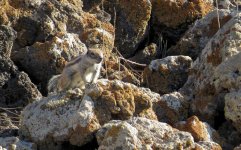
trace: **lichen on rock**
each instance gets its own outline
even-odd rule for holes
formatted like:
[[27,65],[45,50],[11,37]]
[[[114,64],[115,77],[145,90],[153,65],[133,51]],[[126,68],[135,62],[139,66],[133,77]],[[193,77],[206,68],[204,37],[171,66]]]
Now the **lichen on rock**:
[[100,150],[109,149],[123,149],[127,150],[132,149],[162,149],[166,150],[183,149],[191,149],[195,147],[194,143],[193,138],[189,133],[180,131],[176,129],[165,123],[160,122],[143,118],[138,117],[125,121],[112,121],[104,125],[97,133],[97,139],[100,146],[99,147]]

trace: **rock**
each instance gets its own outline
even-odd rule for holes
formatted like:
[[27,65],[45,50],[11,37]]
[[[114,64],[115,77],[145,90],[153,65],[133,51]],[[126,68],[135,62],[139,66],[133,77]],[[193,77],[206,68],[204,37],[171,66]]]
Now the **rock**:
[[195,143],[196,145],[197,146],[193,149],[196,150],[222,150],[222,148],[217,143],[208,141],[202,141]]
[[184,120],[186,119],[188,115],[189,103],[185,100],[184,95],[178,92],[173,92],[171,93],[162,95],[158,100],[153,102],[153,108],[157,116],[159,121],[165,122],[169,124],[173,125],[179,121]]
[[129,60],[143,64],[148,64],[153,60],[156,58],[157,54],[157,45],[153,43],[150,44],[150,45],[146,47],[142,50],[136,53],[135,56],[131,57]]
[[[167,50],[167,55],[184,55],[189,56],[194,60],[198,57],[201,52],[212,37],[216,34],[219,29],[218,25],[217,12],[216,10],[214,10],[209,13],[203,18],[199,20],[198,20],[194,23],[193,27],[190,28],[178,42],[175,46],[173,46]],[[232,18],[233,14],[228,10],[220,9],[219,11],[218,9],[219,14],[219,18],[220,24],[221,27]]]
[[181,25],[186,23],[191,22],[198,18],[205,16],[212,8],[213,7],[209,0],[188,1],[182,1],[180,0],[176,1],[164,0],[166,1],[156,0],[158,1],[152,0],[153,9],[152,12],[154,16],[154,21],[155,23],[160,25],[164,25],[167,27],[176,28]]
[[30,102],[39,98],[41,95],[34,84],[31,81],[28,76],[28,75],[23,72],[20,72],[13,62],[9,59],[11,52],[13,42],[16,36],[15,32],[11,27],[2,25],[1,27],[0,25],[0,107],[9,107],[7,106],[15,107],[19,107],[24,106]]
[[[199,58],[194,62],[189,76],[187,81],[181,91],[190,98],[191,102],[191,114],[198,116],[201,120],[205,120],[207,122],[211,125],[214,125],[214,121],[223,115],[222,113],[224,109],[224,96],[228,93],[232,92],[239,91],[241,87],[240,81],[241,77],[240,74],[241,70],[240,59],[241,61],[240,45],[241,37],[240,31],[241,27],[240,24],[240,20],[237,13],[237,15],[228,21],[209,41],[206,46],[203,50]],[[215,122],[217,126],[221,126],[218,122]]]
[[0,137],[0,149],[3,150],[1,149],[6,150],[37,150],[37,148],[35,144],[33,143],[28,142],[20,140],[18,139],[20,138],[14,137],[6,137],[4,138]]
[[104,124],[114,119],[128,119],[134,116],[139,116],[157,120],[157,118],[152,108],[152,101],[156,100],[159,95],[150,91],[150,90],[143,88],[139,88],[131,84],[115,80],[113,81],[103,80],[99,80],[97,84],[89,86],[85,91],[85,95],[78,89],[71,90],[66,93],[62,93],[55,95],[51,95],[47,97],[26,106],[21,115],[21,124],[19,133],[22,137],[34,142],[44,149],[53,149],[53,141],[60,144],[66,141],[71,142],[69,144],[81,146],[92,140],[96,131]]
[[196,116],[192,116],[185,121],[177,122],[179,123],[175,124],[175,128],[180,129],[178,130],[185,131],[191,133],[194,138],[195,142],[203,141],[207,141],[209,142],[216,141],[217,143],[218,138],[220,138],[218,134],[211,126],[204,122],[201,122]]
[[19,71],[12,61],[8,58],[2,57],[0,55],[0,107],[10,107],[8,106],[15,107],[21,107],[26,105],[31,102],[40,98],[41,98],[41,95],[37,88],[31,81],[26,73],[22,72]]
[[151,2],[148,0],[133,0],[130,4],[128,1],[122,0],[105,0],[104,3],[104,7],[107,12],[107,13],[111,14],[112,18],[111,17],[112,23],[116,28],[115,35],[115,45],[124,57],[129,57],[133,55],[137,49],[139,45],[144,39],[149,29],[148,28],[148,21],[150,20],[151,14],[151,8],[152,10]]
[[126,150],[133,149],[163,149],[167,150],[182,149],[191,149],[195,147],[194,143],[193,138],[189,133],[180,131],[176,129],[165,123],[160,122],[143,118],[136,117],[126,121],[122,121],[116,120],[117,121],[112,121],[106,124],[98,131],[96,136],[99,145],[99,150],[110,149],[122,149]]
[[16,33],[11,27],[3,25],[1,25],[0,28],[0,56],[3,56],[9,58],[11,53],[12,45],[13,47],[13,41],[14,41],[16,37]]
[[171,56],[161,59],[153,60],[148,67],[145,68],[143,75],[143,84],[149,88],[153,91],[158,93],[162,95],[162,94],[166,94],[177,90],[183,86],[187,79],[189,70],[191,68],[192,60],[190,57],[186,56]]
[[176,42],[188,28],[188,24],[189,25],[197,19],[201,18],[204,16],[213,9],[212,1],[208,0],[192,0],[188,1],[178,0],[174,1],[170,0],[151,0],[152,6],[152,27],[154,31],[154,33],[158,36],[163,36],[165,40],[166,39],[168,40],[168,44],[171,45],[171,44],[175,44]]
[[232,92],[225,95],[225,118],[228,118],[226,119],[231,120],[233,125],[235,126],[239,133],[241,133],[241,111],[240,107],[241,109],[240,103],[241,105],[241,90],[240,90],[236,92]]

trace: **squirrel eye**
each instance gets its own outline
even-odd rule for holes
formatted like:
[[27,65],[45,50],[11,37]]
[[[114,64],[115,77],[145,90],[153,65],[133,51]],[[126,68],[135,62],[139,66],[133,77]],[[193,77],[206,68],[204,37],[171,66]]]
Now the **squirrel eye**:
[[91,52],[89,53],[91,57],[95,56],[95,54]]

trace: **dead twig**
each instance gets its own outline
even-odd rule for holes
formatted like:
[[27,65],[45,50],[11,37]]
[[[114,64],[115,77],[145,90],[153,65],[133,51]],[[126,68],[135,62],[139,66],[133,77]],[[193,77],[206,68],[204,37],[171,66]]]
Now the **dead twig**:
[[14,115],[19,116],[19,114],[17,114],[5,108],[0,107],[0,109],[4,110],[5,111]]

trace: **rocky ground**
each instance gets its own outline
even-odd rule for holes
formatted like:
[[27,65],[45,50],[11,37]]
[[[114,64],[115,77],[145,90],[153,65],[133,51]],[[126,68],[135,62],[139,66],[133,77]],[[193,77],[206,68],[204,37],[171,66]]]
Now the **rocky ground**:
[[[240,2],[236,0],[229,1],[219,0],[218,5],[211,0],[192,0],[188,1],[176,0],[135,0],[129,1],[120,0],[0,0],[0,150],[58,150],[87,149],[112,150],[157,149],[174,150],[178,149],[195,150],[241,150],[241,19]],[[48,93],[46,86],[49,79],[54,75],[61,73],[66,63],[86,50],[90,47],[100,48],[106,56],[102,66],[100,78],[96,84],[88,86],[83,93],[80,89],[72,89],[65,92],[54,94]]]

